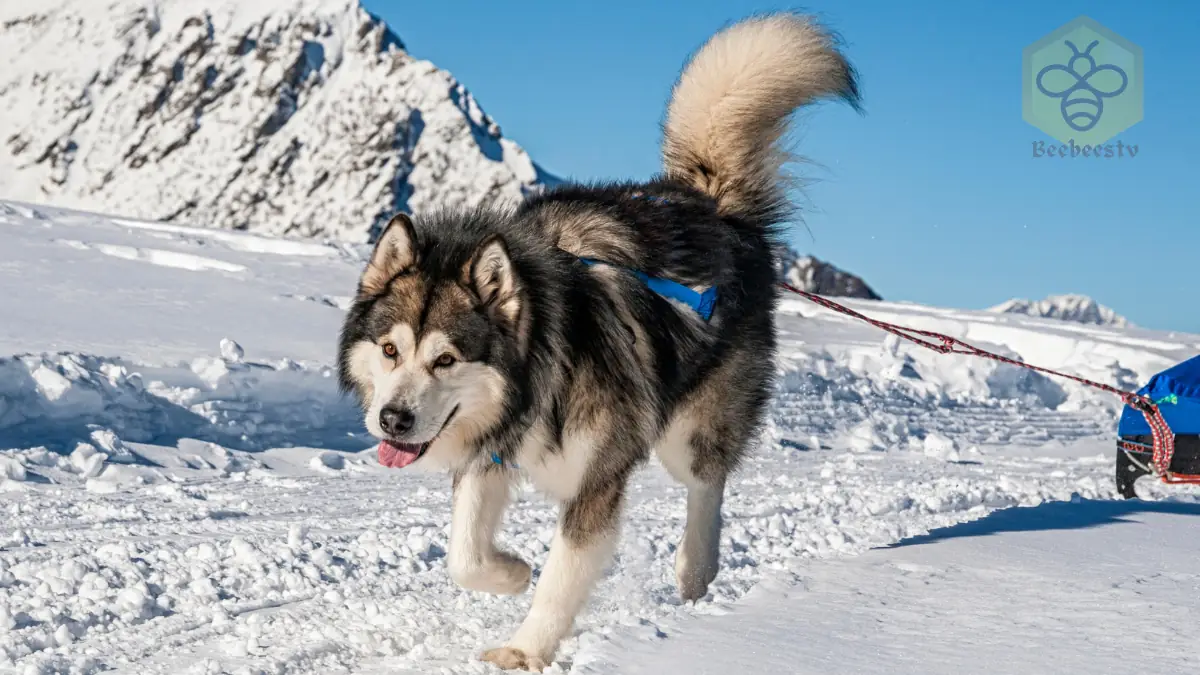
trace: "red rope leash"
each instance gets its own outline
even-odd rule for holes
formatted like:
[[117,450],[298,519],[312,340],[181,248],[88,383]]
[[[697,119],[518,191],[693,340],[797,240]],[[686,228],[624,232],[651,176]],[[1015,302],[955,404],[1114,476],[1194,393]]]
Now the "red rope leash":
[[1141,411],[1152,431],[1153,443],[1152,465],[1154,469],[1165,483],[1200,483],[1200,475],[1195,476],[1169,473],[1169,468],[1174,452],[1174,435],[1158,407],[1149,397],[1077,376],[1026,363],[981,349],[956,338],[940,333],[916,329],[873,319],[822,296],[801,290],[787,283],[780,282],[780,286],[825,308],[857,319],[918,345],[942,354],[967,354],[1067,379],[1117,395],[1128,405]]

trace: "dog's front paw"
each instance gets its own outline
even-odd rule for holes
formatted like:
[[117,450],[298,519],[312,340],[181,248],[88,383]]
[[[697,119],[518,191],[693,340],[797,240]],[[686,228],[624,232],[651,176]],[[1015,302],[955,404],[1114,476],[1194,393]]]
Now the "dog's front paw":
[[492,559],[483,564],[463,567],[451,570],[451,576],[458,585],[469,590],[502,595],[514,595],[523,593],[529,586],[531,579],[531,568],[526,562],[515,556],[504,552],[497,552]]
[[504,670],[522,670],[539,673],[548,666],[547,662],[538,656],[529,655],[519,649],[512,647],[501,647],[484,652],[480,657],[482,661],[492,663]]

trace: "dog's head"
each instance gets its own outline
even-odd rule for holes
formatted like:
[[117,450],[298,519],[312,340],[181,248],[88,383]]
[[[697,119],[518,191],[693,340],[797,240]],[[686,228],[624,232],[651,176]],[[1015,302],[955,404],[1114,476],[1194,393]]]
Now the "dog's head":
[[381,440],[379,461],[393,467],[407,466],[420,459],[427,466],[456,467],[468,459],[476,443],[504,418],[514,391],[508,374],[520,365],[525,292],[503,237],[486,234],[486,227],[434,222],[421,229],[405,214],[394,217],[379,237],[342,330],[339,358],[340,385],[357,396],[364,410],[367,430]]

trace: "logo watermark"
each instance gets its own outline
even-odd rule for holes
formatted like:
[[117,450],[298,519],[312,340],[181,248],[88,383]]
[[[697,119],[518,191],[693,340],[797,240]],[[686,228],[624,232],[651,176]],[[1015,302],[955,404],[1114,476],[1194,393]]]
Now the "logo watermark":
[[1126,144],[1119,140],[1114,144],[1078,145],[1072,140],[1065,144],[1057,144],[1038,141],[1033,141],[1033,158],[1045,157],[1056,158],[1132,158],[1137,156],[1139,146],[1132,144]]
[[1088,17],[1078,17],[1023,50],[1023,116],[1026,121],[1062,143],[1061,145],[1039,141],[1033,143],[1033,157],[1082,157],[1123,158],[1137,156],[1137,146],[1109,140],[1143,119],[1143,54],[1139,47]]

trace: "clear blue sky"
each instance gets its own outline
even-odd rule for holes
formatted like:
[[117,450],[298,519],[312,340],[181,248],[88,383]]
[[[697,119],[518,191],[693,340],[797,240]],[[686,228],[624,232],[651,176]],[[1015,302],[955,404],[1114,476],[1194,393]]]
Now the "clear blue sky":
[[[866,114],[862,117],[843,106],[826,103],[801,118],[800,151],[815,163],[804,174],[818,181],[807,190],[805,224],[792,230],[793,245],[862,275],[887,299],[978,309],[1016,296],[1037,298],[1066,291],[1088,294],[1145,327],[1200,333],[1200,46],[1200,4],[1191,0],[1058,2],[966,0],[955,2],[817,0],[805,7],[841,33],[862,80]],[[792,7],[746,0],[647,3],[621,0],[602,2],[405,2],[366,0],[367,7],[389,22],[413,53],[453,72],[503,129],[551,173],[576,179],[645,178],[658,169],[659,124],[670,87],[686,56],[724,23],[755,12]],[[1134,159],[1033,159],[1032,142],[1052,139],[1022,120],[1021,63],[1022,49],[1078,15],[1087,15],[1143,48],[1145,57],[1145,119],[1113,139],[1140,146]]]

